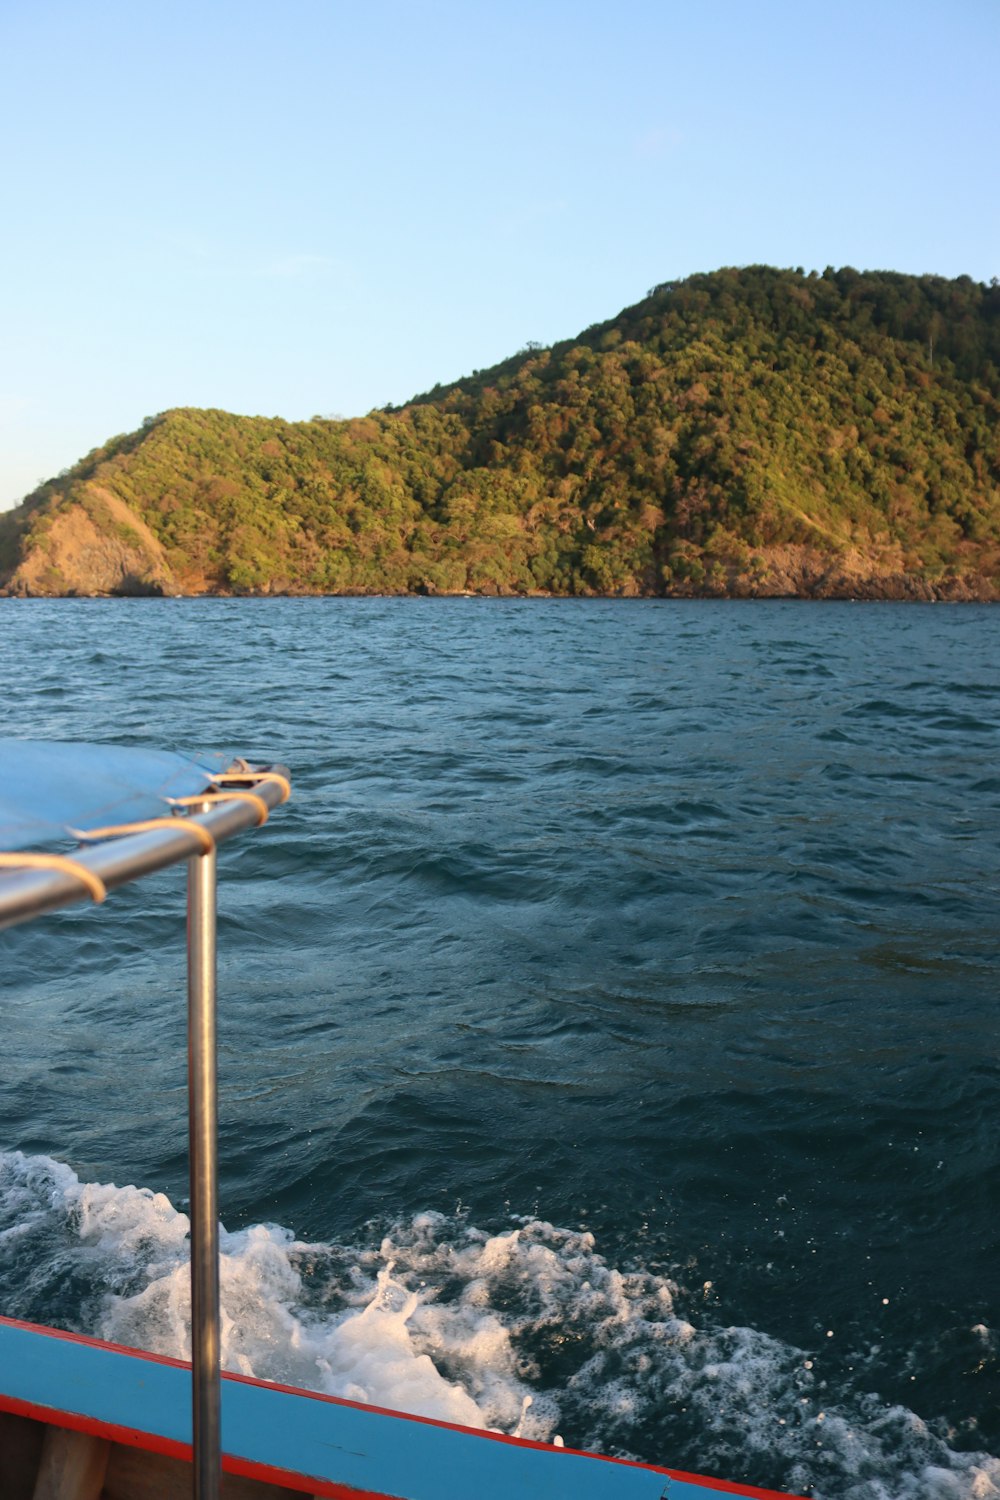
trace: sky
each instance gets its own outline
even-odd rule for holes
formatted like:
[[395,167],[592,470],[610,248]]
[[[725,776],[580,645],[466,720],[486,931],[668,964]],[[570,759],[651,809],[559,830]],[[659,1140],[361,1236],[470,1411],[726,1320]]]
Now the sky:
[[202,406],[295,419],[362,413],[499,361],[531,340],[547,344],[614,315],[657,283],[728,265],[841,266],[989,279],[1000,274],[1000,0],[712,0],[464,0],[366,0],[200,1],[0,0],[2,223],[0,242],[0,509],[103,442],[171,406]]

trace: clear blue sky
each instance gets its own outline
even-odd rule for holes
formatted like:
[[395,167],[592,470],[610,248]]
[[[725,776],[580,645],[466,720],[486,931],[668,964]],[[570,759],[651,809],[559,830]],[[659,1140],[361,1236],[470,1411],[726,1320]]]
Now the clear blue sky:
[[498,360],[527,342],[566,337],[640,298],[652,284],[698,271],[755,262],[810,268],[845,264],[988,279],[1000,273],[1000,0],[799,0],[616,0],[367,1],[291,0],[275,3],[5,0],[0,9],[4,223],[0,241],[0,506],[8,504],[103,440],[172,405],[195,405],[303,419],[315,413],[354,415]]

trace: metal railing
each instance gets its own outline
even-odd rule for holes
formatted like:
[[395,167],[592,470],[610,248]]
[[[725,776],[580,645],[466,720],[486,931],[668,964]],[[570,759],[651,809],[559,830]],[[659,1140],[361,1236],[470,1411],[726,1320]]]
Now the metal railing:
[[[74,851],[73,860],[89,868],[109,890],[185,860],[188,866],[187,931],[189,1124],[193,1490],[195,1500],[218,1500],[221,1477],[221,1395],[217,1155],[216,945],[216,852],[203,850],[201,842],[180,824],[122,836]],[[55,869],[26,869],[0,872],[0,928],[16,925],[88,898],[86,890],[71,872]],[[248,801],[214,799],[208,794],[188,808],[187,817],[207,829],[216,846],[260,823],[260,809]],[[245,783],[271,810],[285,798],[287,788],[279,782],[255,779],[269,770],[288,780],[284,766],[247,767]]]

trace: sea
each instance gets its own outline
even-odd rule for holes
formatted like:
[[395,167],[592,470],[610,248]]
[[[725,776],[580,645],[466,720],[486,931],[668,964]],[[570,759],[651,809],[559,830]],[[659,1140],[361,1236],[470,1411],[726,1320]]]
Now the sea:
[[[990,1500],[1000,1494],[1000,1028],[1000,609],[991,606],[789,601],[292,599],[0,600],[4,735],[231,752],[290,767],[295,795],[263,828],[220,853],[220,1132],[224,1362],[233,1370],[509,1433],[833,1500]],[[0,1115],[0,1312],[176,1355],[187,1351],[184,874],[178,869],[2,936]]]

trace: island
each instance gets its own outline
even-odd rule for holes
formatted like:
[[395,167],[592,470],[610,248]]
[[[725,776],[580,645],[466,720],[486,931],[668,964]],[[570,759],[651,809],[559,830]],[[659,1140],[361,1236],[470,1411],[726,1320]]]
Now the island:
[[996,600],[1000,594],[1000,286],[971,280],[828,268],[821,273],[756,266],[723,270],[653,287],[642,301],[552,347],[528,345],[502,363],[360,418],[295,422],[200,409],[172,409],[105,443],[0,518],[0,591],[11,596],[354,594],[777,597]]

